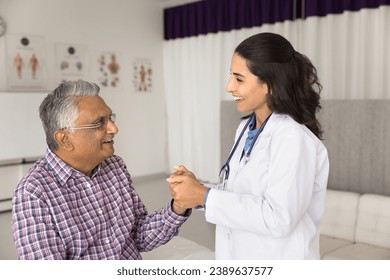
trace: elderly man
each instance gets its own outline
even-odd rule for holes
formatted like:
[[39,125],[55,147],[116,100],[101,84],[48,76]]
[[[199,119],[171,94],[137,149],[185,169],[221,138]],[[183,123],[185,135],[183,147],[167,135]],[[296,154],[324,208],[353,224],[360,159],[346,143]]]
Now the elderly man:
[[20,182],[14,194],[12,220],[13,234],[19,259],[141,259],[140,252],[151,250],[167,242],[178,233],[180,227],[190,215],[191,210],[178,207],[173,200],[166,207],[149,214],[133,187],[132,180],[122,159],[114,154],[114,136],[119,132],[115,122],[115,115],[99,95],[99,87],[95,84],[83,81],[68,81],[62,83],[44,99],[39,109],[40,116],[45,131],[48,147],[46,155],[36,163]]

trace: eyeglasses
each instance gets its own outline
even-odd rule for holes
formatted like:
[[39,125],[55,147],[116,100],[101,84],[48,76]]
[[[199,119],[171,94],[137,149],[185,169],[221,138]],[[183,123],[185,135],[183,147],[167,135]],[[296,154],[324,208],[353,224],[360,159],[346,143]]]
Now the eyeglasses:
[[69,129],[72,130],[91,129],[105,130],[107,128],[108,122],[109,121],[115,123],[116,119],[116,115],[115,113],[111,113],[110,115],[103,117],[100,118],[96,123],[83,125],[72,127],[73,126],[62,128],[61,130]]

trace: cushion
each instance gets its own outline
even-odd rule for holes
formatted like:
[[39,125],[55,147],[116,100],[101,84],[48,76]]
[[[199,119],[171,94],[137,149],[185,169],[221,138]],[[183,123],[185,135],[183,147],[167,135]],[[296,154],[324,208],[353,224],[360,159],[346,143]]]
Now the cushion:
[[340,191],[328,189],[326,196],[325,210],[323,218],[321,222],[320,233],[327,236],[341,239],[353,242],[355,241],[355,230],[357,219],[357,214],[359,202],[360,194],[353,192]]
[[390,249],[390,197],[386,196],[371,194],[363,194],[360,199],[359,212],[357,221],[356,236],[356,241],[369,244],[387,248]]

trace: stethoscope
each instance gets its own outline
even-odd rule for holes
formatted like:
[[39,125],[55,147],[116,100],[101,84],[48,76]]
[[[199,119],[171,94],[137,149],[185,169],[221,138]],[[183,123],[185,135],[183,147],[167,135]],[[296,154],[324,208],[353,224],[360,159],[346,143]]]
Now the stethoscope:
[[[219,174],[219,179],[217,187],[217,189],[224,190],[226,189],[226,184],[229,177],[230,171],[230,166],[229,164],[246,130],[251,122],[255,121],[255,119],[256,115],[253,113],[246,123],[232,149],[225,164],[222,167]],[[243,150],[243,158],[245,162],[245,164],[249,161],[250,155],[259,135],[260,135],[269,119],[272,114],[272,112],[265,120],[255,135],[251,144],[248,149],[246,153]]]

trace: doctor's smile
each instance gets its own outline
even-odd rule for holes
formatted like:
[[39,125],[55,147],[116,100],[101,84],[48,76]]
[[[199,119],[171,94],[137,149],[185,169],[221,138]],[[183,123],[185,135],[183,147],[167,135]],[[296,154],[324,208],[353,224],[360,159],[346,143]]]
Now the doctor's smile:
[[239,103],[239,102],[244,100],[244,98],[236,96],[233,96],[235,102],[238,103]]

